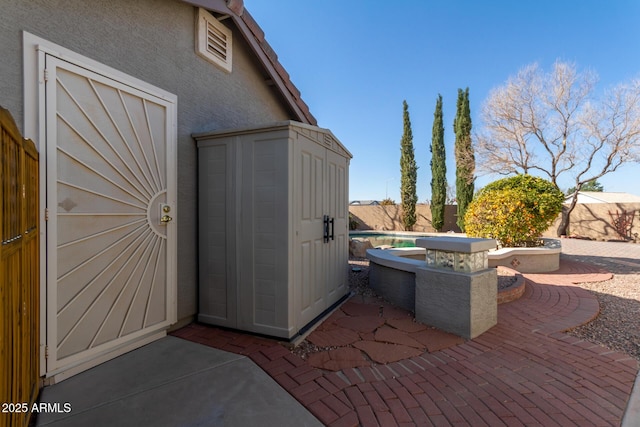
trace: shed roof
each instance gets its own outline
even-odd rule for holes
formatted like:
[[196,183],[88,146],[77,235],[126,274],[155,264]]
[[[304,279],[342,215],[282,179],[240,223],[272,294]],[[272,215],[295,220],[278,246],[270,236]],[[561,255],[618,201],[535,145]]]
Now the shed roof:
[[380,202],[376,200],[354,200],[350,202],[350,205],[355,206],[369,206],[380,205]]
[[222,137],[256,133],[275,132],[286,129],[292,129],[304,135],[309,139],[314,140],[331,150],[350,159],[354,157],[349,151],[333,134],[329,129],[325,129],[314,125],[289,120],[241,128],[218,130],[207,132],[191,134],[196,140],[205,139],[211,137]]
[[[635,195],[623,192],[602,192],[580,191],[578,194],[578,203],[640,203],[640,196]],[[573,194],[564,199],[566,203],[570,202]]]
[[311,113],[306,103],[301,99],[300,92],[291,81],[290,76],[278,60],[277,55],[265,39],[264,33],[257,23],[244,7],[243,0],[180,0],[186,3],[206,9],[210,11],[229,16],[240,31],[268,73],[274,84],[282,94],[289,104],[300,122],[317,126],[317,121]]

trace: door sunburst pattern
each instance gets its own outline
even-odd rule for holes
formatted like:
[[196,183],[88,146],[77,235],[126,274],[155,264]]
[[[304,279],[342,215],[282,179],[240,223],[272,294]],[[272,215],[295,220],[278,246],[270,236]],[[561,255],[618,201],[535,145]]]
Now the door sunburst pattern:
[[127,338],[169,320],[167,284],[168,228],[175,226],[169,222],[175,216],[167,188],[168,141],[167,106],[148,94],[84,69],[69,65],[55,67],[54,92],[48,91],[55,110],[55,145],[47,160],[56,167],[49,175],[48,207],[55,210],[55,220],[48,225],[55,229],[56,343],[57,361]]

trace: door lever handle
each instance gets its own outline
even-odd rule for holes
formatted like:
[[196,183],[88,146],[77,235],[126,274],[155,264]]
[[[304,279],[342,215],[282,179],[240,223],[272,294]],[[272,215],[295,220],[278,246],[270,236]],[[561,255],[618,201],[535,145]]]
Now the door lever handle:
[[168,215],[164,214],[160,219],[160,222],[163,223],[167,223],[171,221],[172,221],[173,218]]

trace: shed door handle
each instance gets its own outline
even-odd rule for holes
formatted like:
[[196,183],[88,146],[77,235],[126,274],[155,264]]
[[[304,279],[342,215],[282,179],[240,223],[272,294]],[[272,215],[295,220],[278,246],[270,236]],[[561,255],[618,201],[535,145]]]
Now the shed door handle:
[[323,228],[324,233],[323,235],[324,241],[326,244],[329,240],[329,217],[328,215],[324,215],[323,218]]
[[331,232],[330,236],[331,240],[334,240],[334,232],[335,218],[331,218],[330,222],[331,226]]

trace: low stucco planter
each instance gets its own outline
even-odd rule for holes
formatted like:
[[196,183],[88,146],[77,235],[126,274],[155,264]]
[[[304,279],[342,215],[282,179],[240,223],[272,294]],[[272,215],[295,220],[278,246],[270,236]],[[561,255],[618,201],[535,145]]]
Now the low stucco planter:
[[[380,295],[386,298],[395,305],[414,312],[415,302],[415,276],[417,269],[426,267],[425,254],[425,248],[407,248],[377,249],[367,250],[367,257],[370,261],[369,286]],[[515,282],[507,288],[498,290],[497,304],[510,302],[521,297],[524,292],[524,279],[521,273],[511,267],[500,266],[505,270],[512,273],[515,277]]]
[[561,249],[561,242],[557,239],[550,239],[546,238],[542,240],[546,243],[543,247],[523,248],[504,248],[488,252],[488,259],[490,267],[504,266],[518,271],[522,273],[538,273],[555,271],[559,269],[559,264]]
[[370,260],[369,281],[371,288],[397,306],[414,311],[416,320],[468,339],[475,338],[492,327],[497,323],[497,269],[488,267],[487,252],[496,245],[495,240],[454,237],[448,235],[429,238],[417,238],[415,248],[377,249],[367,249],[367,256]]
[[[521,273],[534,273],[549,272],[558,270],[561,250],[561,241],[557,239],[544,238],[545,246],[530,248],[506,248],[490,251],[488,255],[488,267],[502,266],[514,269]],[[367,250],[367,257],[378,264],[394,269],[407,271],[415,274],[417,268],[425,265],[417,260],[424,260],[426,252],[425,248],[416,247],[414,248],[396,248],[384,250]]]

